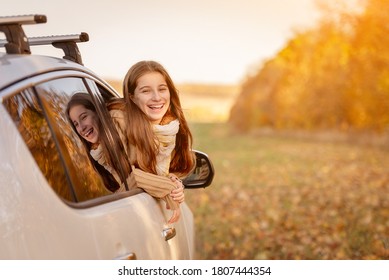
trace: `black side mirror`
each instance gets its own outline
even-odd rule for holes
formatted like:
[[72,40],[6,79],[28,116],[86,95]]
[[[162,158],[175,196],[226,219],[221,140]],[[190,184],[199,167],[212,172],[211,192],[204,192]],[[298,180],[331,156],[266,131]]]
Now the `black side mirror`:
[[207,187],[212,183],[214,176],[214,168],[212,162],[206,154],[199,151],[195,151],[196,159],[196,165],[192,173],[187,176],[183,181],[185,188],[203,188]]

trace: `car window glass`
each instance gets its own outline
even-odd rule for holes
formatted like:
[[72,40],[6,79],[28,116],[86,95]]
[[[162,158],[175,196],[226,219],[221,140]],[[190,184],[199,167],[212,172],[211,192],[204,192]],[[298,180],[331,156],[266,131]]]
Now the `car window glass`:
[[59,196],[70,201],[75,201],[68,183],[60,157],[50,130],[35,94],[30,88],[22,92],[4,100],[4,104],[20,133],[39,167],[50,185]]
[[87,90],[82,79],[72,78],[62,78],[41,84],[35,87],[37,91],[47,115],[50,124],[56,136],[58,146],[63,156],[69,176],[69,178],[73,186],[76,198],[76,201],[83,201],[112,193],[105,188],[101,178],[94,168],[88,155],[88,152],[80,140],[77,134],[72,128],[66,115],[66,107],[68,102],[73,94],[80,91],[87,92]]

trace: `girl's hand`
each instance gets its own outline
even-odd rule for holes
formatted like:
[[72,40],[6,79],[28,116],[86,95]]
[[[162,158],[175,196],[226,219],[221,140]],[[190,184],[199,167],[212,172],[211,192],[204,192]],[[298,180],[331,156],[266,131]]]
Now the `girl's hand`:
[[171,195],[172,199],[180,203],[184,202],[185,198],[184,189],[184,187],[181,180],[176,176],[172,174],[170,174],[169,178],[176,184],[176,188],[173,190],[172,191],[170,195]]
[[168,224],[174,223],[178,221],[180,217],[181,213],[180,212],[180,208],[175,209],[177,210],[173,210],[173,214],[169,221],[168,220]]

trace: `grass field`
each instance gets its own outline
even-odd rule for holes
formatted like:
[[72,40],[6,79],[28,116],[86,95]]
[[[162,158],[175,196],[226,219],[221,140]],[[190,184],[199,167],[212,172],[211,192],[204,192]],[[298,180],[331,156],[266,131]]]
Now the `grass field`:
[[206,189],[186,190],[186,201],[194,213],[196,226],[196,246],[198,259],[389,259],[389,153],[388,149],[342,141],[333,141],[326,139],[320,141],[307,138],[254,134],[243,136],[232,133],[226,123],[191,123],[195,141],[194,147],[207,153],[213,161],[216,173],[213,185]]

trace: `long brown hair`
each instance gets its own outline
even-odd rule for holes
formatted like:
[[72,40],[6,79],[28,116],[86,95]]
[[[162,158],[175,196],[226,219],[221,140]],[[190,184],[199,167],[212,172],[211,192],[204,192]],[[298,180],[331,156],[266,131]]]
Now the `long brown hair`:
[[179,93],[174,84],[170,76],[163,66],[157,62],[153,61],[140,61],[132,66],[126,74],[123,84],[123,93],[126,106],[128,130],[127,130],[129,142],[137,147],[137,163],[141,169],[149,172],[156,173],[156,156],[158,149],[151,123],[143,112],[132,100],[137,84],[139,78],[145,74],[152,72],[158,72],[163,76],[167,84],[170,94],[170,106],[162,121],[164,122],[165,117],[169,119],[173,118],[177,118],[180,124],[176,139],[176,145],[174,149],[170,166],[170,172],[184,175],[189,173],[193,168],[195,162],[192,147],[193,138],[183,112],[179,97]]

